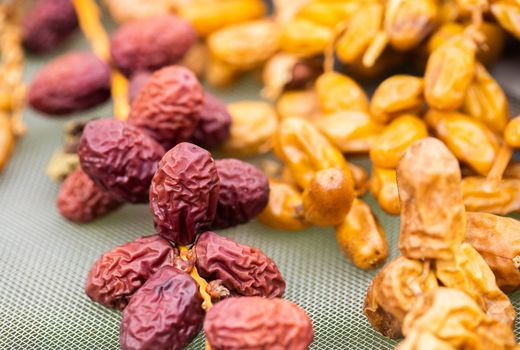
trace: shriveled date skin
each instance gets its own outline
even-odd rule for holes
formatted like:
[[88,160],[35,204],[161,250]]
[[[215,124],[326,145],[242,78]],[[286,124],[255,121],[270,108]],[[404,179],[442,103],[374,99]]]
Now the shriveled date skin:
[[191,142],[200,146],[206,149],[214,148],[219,146],[229,138],[231,125],[231,117],[224,102],[208,92],[205,92],[204,97],[203,108],[201,113],[199,122],[191,138]]
[[344,254],[351,259],[355,266],[364,269],[370,269],[374,268],[385,261],[388,256],[388,245],[386,239],[384,230],[377,220],[370,208],[366,203],[361,200],[356,198],[353,202],[349,212],[344,218],[343,222],[336,227],[336,238],[339,245]]
[[285,283],[276,264],[259,249],[240,244],[228,238],[220,236],[213,232],[208,231],[200,235],[195,247],[195,251],[197,259],[197,267],[201,276],[209,280],[219,279],[228,290],[234,295],[251,296],[258,296],[272,298],[281,297],[285,290]]
[[502,215],[506,215],[512,212],[520,210],[520,179],[510,178],[505,178],[498,182],[493,184],[488,181],[486,177],[469,176],[462,179],[462,186],[464,201],[467,210],[474,211],[485,212]]
[[143,87],[146,83],[151,77],[153,73],[146,71],[141,71],[133,74],[132,75],[129,80],[128,91],[128,98],[131,105],[135,100]]
[[383,268],[375,277],[370,286],[365,300],[364,311],[369,321],[375,329],[385,336],[392,338],[397,338],[401,336],[401,325],[406,315],[421,296],[438,287],[437,281],[433,272],[429,270],[427,263],[409,259],[403,257],[399,257]]
[[257,168],[252,165],[242,161],[234,159],[222,159],[215,162],[220,182],[220,189],[216,214],[212,227],[217,228],[226,228],[245,223],[257,216],[267,205],[269,198],[269,185],[267,177]]
[[208,311],[204,323],[204,331],[211,348],[215,350],[255,350],[270,349],[303,350],[307,349],[314,337],[311,321],[304,311],[295,304],[284,299],[267,299],[259,297],[237,297],[223,300]]
[[121,205],[120,201],[115,199],[106,192],[99,188],[83,171],[79,166],[75,171],[68,175],[66,179],[61,186],[57,198],[57,207],[61,215],[70,220],[77,223],[83,223],[92,221],[109,213]]
[[152,139],[139,129],[129,124],[114,118],[100,119],[91,121],[86,125],[81,138],[78,153],[82,168],[97,185],[108,192],[115,198],[127,201],[131,203],[143,203],[147,201],[149,188],[153,176],[164,151],[163,147]]
[[[490,349],[503,350],[516,349],[516,341],[511,327],[493,319],[485,315],[475,301],[461,291],[449,288],[437,288],[415,304],[404,320],[403,327],[403,333],[407,336],[413,336],[414,332],[428,333],[441,341],[449,344],[457,349],[467,349],[486,350]],[[419,349],[432,349],[428,347],[415,347]],[[445,346],[437,349],[446,349]]]
[[466,219],[461,187],[461,175],[458,162],[442,142],[433,138],[425,138],[413,143],[402,158],[397,169],[397,174],[401,211],[401,220],[399,248],[404,256],[414,259],[450,259],[455,253],[459,244],[463,241],[466,229]]
[[439,281],[445,286],[451,288],[455,288],[464,292],[475,300],[489,317],[502,323],[512,326],[515,318],[515,312],[511,303],[507,296],[500,290],[495,281],[494,275],[485,261],[473,247],[467,243],[463,243],[459,248],[457,253],[454,259],[446,260],[437,260],[435,268],[435,273]]
[[166,240],[157,235],[144,236],[120,246],[103,254],[93,265],[88,275],[85,290],[86,294],[94,301],[99,303],[107,307],[121,310],[125,308],[133,294],[157,271],[164,266],[171,266],[173,263],[173,249]]
[[501,290],[507,293],[513,292],[520,288],[520,222],[512,218],[503,217],[491,214],[468,212],[467,215],[468,227],[466,237],[466,242],[470,243],[479,253],[484,259],[494,273],[497,284]]
[[42,53],[50,51],[58,46],[74,32],[78,25],[78,20],[71,0],[39,0],[34,5],[29,12],[27,12],[23,19],[22,24],[23,43],[26,48],[36,53]]
[[172,15],[162,15],[130,22],[123,25],[116,31],[111,40],[111,54],[113,64],[118,68],[126,75],[130,75],[134,72],[142,70],[153,71],[180,61],[189,49],[196,42],[196,33],[192,26],[187,22],[179,17]]
[[186,68],[179,66],[169,66],[156,71],[143,87],[133,103],[128,122],[144,130],[167,149],[180,142],[187,141],[193,133],[199,122],[203,103],[203,90],[195,75]]
[[170,266],[166,266],[153,275],[134,295],[123,313],[120,331],[120,345],[123,350],[180,350],[185,348],[195,337],[202,327],[204,316],[204,311],[201,306],[202,300],[199,294],[197,283],[187,273]]
[[37,74],[28,91],[28,102],[35,109],[43,113],[51,115],[62,115],[91,108],[107,100],[110,96],[110,73],[108,65],[93,54],[80,52],[60,56],[49,63]]
[[214,219],[217,206],[220,187],[216,166],[209,152],[195,145],[188,143],[180,143],[165,154],[159,164],[157,172],[153,178],[149,193],[150,205],[154,221],[154,225],[158,233],[178,245],[185,245],[193,243],[197,233],[201,230],[210,226]]

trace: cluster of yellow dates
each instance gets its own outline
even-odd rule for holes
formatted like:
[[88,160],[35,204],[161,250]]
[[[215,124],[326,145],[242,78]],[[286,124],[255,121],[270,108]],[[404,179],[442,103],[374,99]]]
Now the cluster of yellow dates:
[[370,285],[365,301],[365,313],[371,324],[383,335],[394,338],[406,336],[397,349],[437,349],[441,350],[464,349],[518,349],[512,329],[515,317],[513,306],[504,292],[518,289],[518,251],[511,254],[518,245],[516,234],[520,229],[520,223],[515,220],[485,213],[466,212],[462,195],[461,174],[458,161],[445,145],[437,139],[428,137],[413,143],[401,160],[397,168],[399,194],[402,208],[399,247],[402,255],[380,270]]

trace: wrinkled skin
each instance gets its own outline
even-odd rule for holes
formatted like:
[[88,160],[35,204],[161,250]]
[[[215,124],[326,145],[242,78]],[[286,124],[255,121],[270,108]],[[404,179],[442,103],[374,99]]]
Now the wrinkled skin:
[[174,64],[181,60],[186,53],[196,40],[196,33],[192,26],[187,22],[179,17],[172,15],[162,15],[130,22],[123,25],[114,33],[111,42],[111,49],[112,63],[126,75],[129,76],[133,73],[139,71],[153,71],[168,65]]
[[401,336],[401,325],[406,315],[421,296],[438,287],[438,284],[435,276],[426,263],[413,260],[403,257],[399,257],[386,266],[376,275],[369,288],[365,302],[364,311],[369,321],[375,329],[385,336],[392,338],[397,338]]
[[[425,297],[415,304],[404,320],[403,327],[403,333],[408,337],[416,332],[429,333],[434,337],[449,344],[457,349],[465,349],[486,350],[490,349],[503,350],[511,350],[516,348],[515,337],[511,327],[493,319],[485,315],[475,301],[461,291],[449,288],[438,288],[428,293]],[[430,348],[417,346],[416,349],[432,349]],[[437,349],[450,349],[445,346]],[[404,347],[404,349],[413,349],[413,347]]]
[[185,348],[195,337],[201,329],[204,318],[204,311],[201,306],[202,300],[199,294],[197,284],[187,273],[170,266],[162,268],[156,273],[136,292],[123,312],[120,331],[120,345],[123,350],[180,350]]
[[209,149],[218,147],[228,139],[230,135],[231,121],[231,117],[224,102],[208,92],[205,92],[204,97],[203,107],[199,122],[191,138],[191,142],[198,145],[203,148]]
[[165,154],[152,181],[149,194],[150,204],[156,230],[161,235],[179,245],[185,245],[193,243],[197,233],[210,226],[215,217],[219,194],[220,186],[217,169],[210,153],[195,145],[188,143],[180,143]]
[[121,202],[113,198],[107,193],[101,189],[78,167],[76,170],[69,174],[61,186],[57,198],[56,204],[60,214],[69,220],[78,223],[83,223],[92,221],[109,213],[120,206]]
[[44,53],[52,50],[64,42],[75,30],[78,26],[78,20],[71,0],[39,0],[34,5],[29,12],[26,13],[22,21],[22,28],[23,44],[26,48],[35,53]]
[[128,92],[128,96],[130,104],[132,104],[135,100],[137,96],[142,88],[150,78],[151,77],[153,73],[148,71],[140,71],[133,74],[132,75],[129,80]]
[[507,293],[511,293],[520,288],[520,238],[519,234],[520,230],[520,222],[514,219],[485,213],[479,213],[467,212],[468,227],[466,237],[466,242],[470,243],[479,253],[489,266],[495,275],[496,281],[501,290]]
[[109,119],[100,119],[91,121],[86,125],[81,138],[78,153],[80,160],[81,167],[97,185],[111,194],[114,198],[127,201],[131,203],[145,203],[148,198],[149,187],[153,176],[164,152],[164,148],[139,129],[129,124],[114,118]]
[[495,281],[494,275],[485,261],[473,247],[467,243],[463,243],[459,248],[454,259],[437,261],[435,267],[435,273],[439,281],[445,286],[451,288],[455,288],[464,292],[474,299],[489,317],[507,325],[513,326],[515,316],[515,312],[511,303],[507,296],[500,290]]
[[455,253],[459,245],[463,241],[466,230],[466,219],[461,187],[461,175],[458,161],[442,142],[436,139],[428,137],[415,142],[410,146],[401,160],[397,169],[397,174],[401,211],[401,219],[399,248],[404,256],[414,259],[450,259]]
[[234,159],[222,159],[215,162],[220,182],[220,189],[216,215],[212,225],[215,228],[226,228],[245,223],[254,218],[266,207],[269,199],[269,185],[267,177],[257,168],[252,165],[242,161]]
[[388,256],[388,246],[384,230],[367,204],[361,200],[356,198],[353,202],[350,210],[347,215],[343,217],[343,221],[336,227],[336,239],[343,253],[352,261],[354,265],[362,269],[372,269],[384,262]]
[[99,303],[107,307],[121,310],[125,308],[133,294],[157,271],[164,266],[171,266],[173,263],[173,249],[166,240],[157,235],[144,236],[115,248],[103,254],[93,265],[88,275],[85,290],[86,294],[94,301]]
[[240,244],[228,238],[220,236],[213,232],[208,231],[200,235],[195,246],[195,251],[197,259],[197,267],[201,276],[209,280],[220,279],[222,283],[233,295],[252,296],[258,296],[272,298],[281,297],[285,290],[285,283],[276,264],[259,249]]
[[179,66],[169,66],[155,72],[150,79],[146,82],[133,103],[128,122],[142,129],[164,146],[167,150],[178,143],[189,139],[198,125],[203,104],[203,90],[195,75],[186,68]]
[[50,115],[61,115],[88,109],[106,101],[110,96],[110,73],[108,65],[91,53],[77,52],[65,54],[51,61],[36,75],[29,88],[28,95],[28,102],[32,107],[40,112]]
[[486,177],[472,176],[468,176],[462,179],[462,188],[465,206],[468,211],[472,211],[485,212],[502,215],[506,215],[512,212],[520,210],[520,179],[510,178],[502,178],[499,182],[491,184]]
[[208,311],[204,323],[204,331],[211,348],[215,350],[254,350],[271,349],[304,350],[308,348],[313,339],[314,334],[311,321],[303,310],[291,302],[280,299],[266,299],[259,297],[239,297],[223,300]]

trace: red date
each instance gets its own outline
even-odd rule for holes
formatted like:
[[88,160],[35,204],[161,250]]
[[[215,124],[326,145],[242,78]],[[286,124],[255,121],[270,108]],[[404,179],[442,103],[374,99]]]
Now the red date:
[[36,76],[29,89],[28,96],[29,104],[38,111],[51,115],[62,115],[91,108],[107,100],[110,96],[110,73],[108,65],[91,53],[70,53],[55,59],[45,66]]
[[203,101],[203,90],[195,75],[186,68],[179,66],[169,66],[155,72],[142,88],[133,103],[128,122],[142,129],[168,149],[180,142],[189,140],[199,122]]
[[128,95],[128,97],[130,104],[134,102],[137,96],[142,88],[150,78],[152,75],[152,73],[147,71],[139,71],[141,72],[134,73],[129,80]]
[[120,120],[111,118],[90,121],[85,127],[80,142],[78,153],[80,160],[81,167],[98,186],[110,193],[113,197],[133,203],[147,202],[150,184],[164,151],[163,147],[137,128]]
[[101,189],[78,167],[75,171],[68,175],[61,187],[57,197],[57,207],[61,215],[71,221],[78,223],[83,223],[92,221],[107,214],[120,206],[121,202],[113,198],[106,192]]
[[48,52],[55,48],[65,41],[74,31],[78,26],[78,20],[71,0],[39,0],[24,17],[22,21],[22,31],[23,43],[26,48],[35,53],[41,53]]
[[231,121],[231,117],[225,104],[216,97],[206,92],[204,96],[204,100],[203,107],[199,122],[191,138],[191,142],[198,145],[203,148],[208,149],[215,148],[227,140],[230,134]]
[[121,310],[125,308],[133,294],[157,271],[164,266],[172,266],[174,254],[172,248],[166,240],[157,235],[140,237],[136,241],[129,242],[103,254],[93,265],[88,275],[85,290],[86,294],[94,301],[99,303],[107,307]]
[[196,40],[196,33],[194,29],[190,24],[179,17],[172,15],[162,15],[129,22],[121,26],[115,33],[111,41],[111,51],[112,61],[122,72],[128,76],[135,72],[143,70],[153,71],[172,64],[176,63],[181,60]]
[[202,327],[205,312],[202,308],[202,300],[199,294],[197,283],[186,273],[173,267],[168,266],[161,269],[148,280],[133,296],[123,313],[120,331],[120,345],[123,350],[180,350],[190,343]]
[[226,228],[245,223],[257,216],[267,205],[269,197],[269,185],[267,177],[257,168],[252,165],[242,161],[234,159],[223,159],[215,161],[220,181],[220,190],[216,216],[212,226],[215,228]]
[[308,348],[314,337],[311,320],[303,310],[295,304],[289,301],[280,299],[267,299],[259,297],[236,297],[223,300],[208,311],[204,324],[205,337],[213,350],[240,350],[244,349],[253,350],[270,349],[303,350]]
[[230,291],[232,295],[255,296],[259,296],[271,298],[282,296],[285,290],[285,283],[276,264],[259,249],[240,244],[230,239],[209,231],[200,235],[195,246],[196,261],[197,267],[201,276],[209,280],[221,280],[224,287]]
[[195,145],[188,143],[180,143],[165,154],[160,162],[157,172],[153,178],[150,190],[150,205],[156,230],[161,235],[179,245],[185,245],[193,243],[197,233],[201,230],[210,226],[214,219],[216,211],[220,186],[216,167],[210,153]]

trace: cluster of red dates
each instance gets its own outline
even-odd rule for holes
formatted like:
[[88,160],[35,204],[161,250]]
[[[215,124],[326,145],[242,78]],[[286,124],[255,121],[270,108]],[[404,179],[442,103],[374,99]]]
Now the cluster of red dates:
[[[157,235],[142,237],[105,253],[94,264],[87,278],[86,292],[91,299],[105,306],[124,311],[119,336],[122,349],[181,349],[191,342],[203,326],[208,342],[212,349],[278,348],[289,349],[307,349],[313,338],[312,323],[303,310],[291,302],[279,299],[285,291],[285,283],[275,263],[260,250],[241,244],[210,231],[202,232],[215,222],[217,226],[228,226],[249,218],[250,214],[265,206],[268,192],[259,189],[268,189],[265,180],[254,178],[260,171],[237,160],[229,159],[215,162],[207,151],[191,143],[180,143],[163,156],[151,180],[150,203]],[[97,165],[118,158],[112,155],[97,159]],[[218,301],[215,307],[209,309],[207,300],[203,302],[203,295],[209,295],[209,303]],[[82,165],[91,149],[80,151]],[[86,128],[81,143],[83,148],[90,134]],[[254,181],[245,181],[244,172],[251,174]],[[184,246],[193,244],[189,250]],[[110,183],[120,190],[116,183]]]

